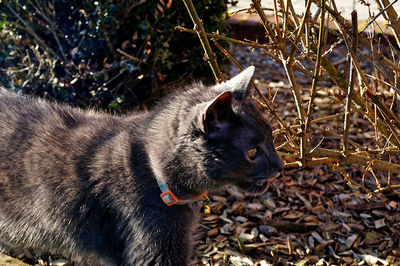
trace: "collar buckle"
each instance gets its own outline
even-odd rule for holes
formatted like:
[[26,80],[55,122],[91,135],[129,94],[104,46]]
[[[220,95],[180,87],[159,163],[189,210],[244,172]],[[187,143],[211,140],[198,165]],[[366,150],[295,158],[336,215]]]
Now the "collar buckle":
[[170,206],[176,204],[178,201],[177,197],[173,194],[173,192],[168,189],[168,190],[160,194],[160,196],[164,203],[168,206]]

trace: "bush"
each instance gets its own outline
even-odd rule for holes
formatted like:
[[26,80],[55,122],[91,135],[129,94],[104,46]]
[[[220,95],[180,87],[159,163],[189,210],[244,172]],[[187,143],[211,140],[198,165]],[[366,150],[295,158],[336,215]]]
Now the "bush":
[[[199,78],[198,74],[212,76],[211,72],[203,58],[200,45],[195,36],[189,36],[173,29],[178,25],[192,27],[192,23],[182,2],[169,0],[158,0],[136,1],[132,0],[118,1],[60,0],[56,1],[44,0],[29,1],[25,0],[6,0],[0,4],[0,25],[2,29],[0,41],[0,66],[6,74],[1,75],[0,85],[17,91],[21,90],[29,94],[35,94],[80,106],[95,106],[117,111],[122,111],[149,100],[170,82],[177,82],[188,77]],[[226,30],[224,22],[227,0],[211,1],[196,1],[196,8],[204,21],[207,31]]]

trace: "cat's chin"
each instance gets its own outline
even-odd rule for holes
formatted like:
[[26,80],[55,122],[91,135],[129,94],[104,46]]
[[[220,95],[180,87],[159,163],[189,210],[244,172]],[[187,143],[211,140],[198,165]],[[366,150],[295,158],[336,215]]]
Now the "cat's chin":
[[247,178],[236,183],[235,185],[241,190],[245,192],[251,193],[253,195],[260,195],[264,193],[268,187],[269,180],[279,175],[281,173],[277,173],[267,177],[255,177]]
[[253,194],[261,194],[266,191],[268,180],[264,180],[262,181],[256,181],[258,182],[251,181],[245,182],[247,181],[242,181],[235,184],[235,186],[239,189],[244,192],[247,192]]

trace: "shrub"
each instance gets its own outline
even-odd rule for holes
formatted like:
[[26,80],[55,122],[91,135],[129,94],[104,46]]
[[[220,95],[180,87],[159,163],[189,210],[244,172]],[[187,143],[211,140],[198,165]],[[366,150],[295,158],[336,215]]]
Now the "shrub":
[[[148,100],[169,83],[179,81],[189,76],[197,78],[199,72],[204,78],[204,72],[211,73],[203,59],[200,46],[195,37],[180,33],[173,28],[178,25],[192,27],[192,23],[182,2],[169,0],[158,0],[136,1],[132,0],[118,1],[37,0],[33,1],[21,0],[6,0],[0,4],[0,25],[2,29],[0,41],[0,65],[6,75],[1,75],[0,85],[17,91],[21,90],[26,93],[35,94],[80,106],[94,106],[119,111],[123,111]],[[211,1],[196,1],[196,7],[199,13],[204,19],[207,31],[226,30],[224,22],[227,0]]]

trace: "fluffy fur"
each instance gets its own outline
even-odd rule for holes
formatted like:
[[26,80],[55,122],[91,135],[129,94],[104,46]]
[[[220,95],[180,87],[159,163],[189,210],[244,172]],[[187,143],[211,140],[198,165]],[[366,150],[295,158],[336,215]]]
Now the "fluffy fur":
[[[82,110],[0,90],[0,241],[12,247],[39,249],[66,256],[81,265],[188,265],[191,252],[191,229],[197,220],[198,204],[166,206],[159,197],[160,191],[156,181],[156,177],[164,181],[179,198],[186,199],[195,197],[207,190],[212,191],[224,184],[231,183],[248,190],[259,189],[265,180],[280,171],[283,163],[276,153],[272,143],[271,131],[266,120],[251,100],[245,99],[248,93],[247,87],[255,68],[249,68],[228,82],[210,87],[195,84],[185,91],[170,96],[151,112],[124,116],[115,116],[88,110]],[[258,152],[255,158],[248,158],[247,151],[256,147]]]

